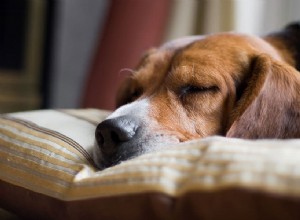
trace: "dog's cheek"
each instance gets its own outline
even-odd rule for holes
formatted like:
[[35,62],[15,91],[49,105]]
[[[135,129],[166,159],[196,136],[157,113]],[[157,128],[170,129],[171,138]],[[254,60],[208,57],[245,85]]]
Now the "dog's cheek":
[[159,96],[154,97],[150,100],[149,117],[151,122],[151,126],[149,126],[150,132],[152,131],[156,136],[160,136],[161,142],[179,142],[191,139],[192,131],[192,126],[190,126],[189,120],[184,110],[179,103],[177,103],[175,98],[167,97],[166,94],[162,94]]

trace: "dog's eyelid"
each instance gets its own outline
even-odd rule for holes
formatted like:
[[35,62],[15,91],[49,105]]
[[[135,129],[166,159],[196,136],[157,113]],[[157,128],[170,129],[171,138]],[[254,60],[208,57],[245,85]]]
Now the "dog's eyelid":
[[183,94],[197,93],[204,92],[215,92],[219,90],[220,89],[216,86],[202,86],[190,85],[186,85],[180,88],[180,93]]
[[218,91],[219,91],[219,87],[215,86],[199,86],[191,85],[187,85],[180,88],[179,95],[178,95],[180,99],[184,99],[190,95],[193,95],[214,93]]

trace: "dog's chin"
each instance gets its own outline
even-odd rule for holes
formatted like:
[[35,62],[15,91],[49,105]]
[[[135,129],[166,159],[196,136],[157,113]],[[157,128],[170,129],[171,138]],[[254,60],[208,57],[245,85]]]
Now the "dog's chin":
[[179,143],[178,139],[174,137],[161,138],[160,136],[148,136],[147,138],[139,139],[134,140],[120,144],[116,153],[114,156],[107,158],[103,155],[101,151],[99,146],[97,144],[95,140],[95,142],[92,154],[93,159],[96,166],[100,170],[120,164],[120,163],[134,158],[144,154],[157,151],[166,147],[170,145],[170,144]]

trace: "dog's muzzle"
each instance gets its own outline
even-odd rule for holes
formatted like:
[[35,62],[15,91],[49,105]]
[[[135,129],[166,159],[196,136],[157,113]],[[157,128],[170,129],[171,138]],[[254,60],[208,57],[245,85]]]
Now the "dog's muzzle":
[[148,104],[147,100],[139,100],[121,107],[114,112],[105,120],[98,125],[95,132],[96,144],[93,150],[92,155],[96,166],[100,169],[104,169],[141,155],[147,153],[153,152],[162,149],[170,143],[178,143],[179,139],[174,134],[166,132],[168,130],[163,127],[153,118],[148,116]]
[[141,123],[139,119],[135,117],[126,115],[105,120],[98,125],[96,129],[95,135],[96,139],[101,155],[99,159],[101,160],[100,162],[104,167],[108,167],[117,164],[122,160],[126,160],[134,156],[138,155],[138,136],[140,132]]

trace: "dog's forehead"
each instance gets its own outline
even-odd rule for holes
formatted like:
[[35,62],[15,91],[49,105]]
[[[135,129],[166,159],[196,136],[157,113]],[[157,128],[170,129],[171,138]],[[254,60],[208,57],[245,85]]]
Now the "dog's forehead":
[[[160,47],[154,50],[152,50],[147,54],[146,65],[148,62],[151,66],[151,63],[155,63],[155,65],[159,65],[159,63],[169,63],[175,60],[173,58],[178,58],[184,61],[185,56],[192,52],[192,55],[197,58],[201,57],[206,58],[205,54],[211,53],[215,55],[213,56],[223,55],[227,53],[238,56],[244,52],[248,52],[252,50],[257,46],[261,46],[261,42],[257,39],[251,36],[241,34],[233,33],[221,33],[219,34],[210,35],[202,36],[203,35],[195,36],[190,36],[177,39],[171,41],[164,44]],[[260,43],[258,45],[257,41]]]
[[160,47],[149,51],[145,55],[138,66],[137,70],[133,77],[137,80],[142,84],[147,83],[150,81],[154,82],[156,81],[160,81],[167,72],[173,59],[174,55],[178,53],[186,47],[197,41],[201,40],[205,38],[205,36],[199,36],[190,36],[177,39],[170,41],[164,44]]
[[238,66],[245,66],[249,64],[249,59],[255,55],[263,53],[269,54],[271,56],[276,59],[280,59],[280,55],[278,53],[270,44],[260,37],[238,33],[226,32],[217,34],[202,36],[193,36],[172,41],[162,46],[160,51],[171,50],[175,51],[172,55],[171,63],[172,67],[183,66],[187,66],[197,64],[201,67],[205,67],[205,64],[211,66],[222,65],[225,67],[231,67],[238,68]]
[[[148,83],[150,81],[159,81],[172,70],[172,68],[184,63],[180,61],[185,61],[192,57],[196,61],[200,58],[204,60],[208,59],[207,53],[214,54],[214,60],[220,53],[213,53],[217,50],[214,49],[221,50],[225,48],[219,48],[225,45],[226,47],[226,42],[224,45],[224,37],[216,38],[209,36],[200,36],[191,36],[178,39],[168,42],[164,44],[160,47],[155,49],[150,50],[144,57],[140,63],[134,77],[140,81],[144,81]],[[218,43],[216,42],[220,42],[220,47],[214,47]],[[210,46],[208,45],[213,45],[213,47],[207,48]],[[204,53],[200,52],[204,50]]]

